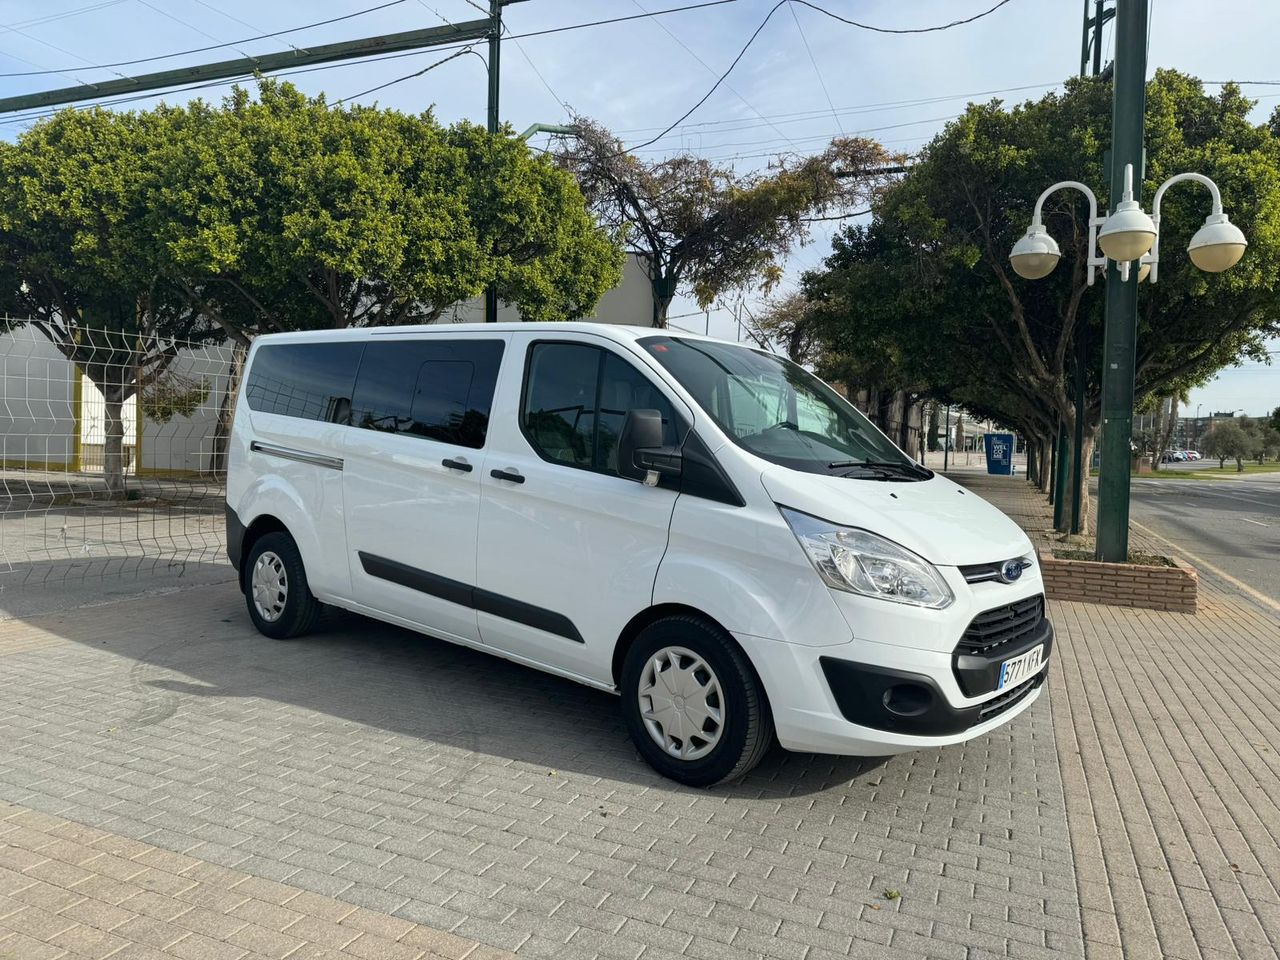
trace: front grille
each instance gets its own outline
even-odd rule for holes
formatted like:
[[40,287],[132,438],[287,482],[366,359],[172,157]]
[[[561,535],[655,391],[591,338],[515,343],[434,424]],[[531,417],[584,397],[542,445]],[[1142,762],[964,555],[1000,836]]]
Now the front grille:
[[[973,584],[1003,579],[1001,573],[1006,560],[992,562],[969,565],[963,565],[958,568],[961,574],[968,583]],[[1031,565],[1030,558],[1012,558],[1022,563],[1024,570]]]
[[1006,692],[984,703],[979,713],[978,723],[982,723],[1009,710],[1044,682],[1046,674],[1043,670],[1038,674]]
[[1000,579],[1000,571],[1003,561],[960,566],[959,570],[966,581],[970,584]]
[[1014,603],[978,614],[967,627],[957,647],[957,653],[963,653],[986,656],[1004,645],[1014,643],[1033,634],[1041,625],[1044,619],[1044,596],[1033,596]]

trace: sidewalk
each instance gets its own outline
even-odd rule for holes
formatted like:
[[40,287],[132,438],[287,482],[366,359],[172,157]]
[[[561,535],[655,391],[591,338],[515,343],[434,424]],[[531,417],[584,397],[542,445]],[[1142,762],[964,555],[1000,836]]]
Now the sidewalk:
[[[274,643],[254,633],[233,585],[226,582],[0,623],[0,960],[200,960],[484,960],[507,956],[561,960],[840,960],[1099,960],[1275,958],[1280,936],[1280,620],[1210,582],[1197,616],[1054,602],[1058,638],[1047,695],[1014,722],[967,744],[876,761],[774,752],[741,783],[702,792],[657,778],[634,753],[610,696],[486,656],[354,617],[330,616],[312,638]],[[1046,511],[1023,478],[958,477],[1035,531]]]
[[[1087,957],[1091,960],[1158,958],[1275,958],[1280,947],[1280,637],[1280,620],[1209,578],[1195,616],[1055,601],[1050,612],[1059,634],[1051,673],[1051,705],[1082,911]],[[961,475],[953,477],[1008,513],[1033,534],[1049,526],[1049,507],[1022,479]]]

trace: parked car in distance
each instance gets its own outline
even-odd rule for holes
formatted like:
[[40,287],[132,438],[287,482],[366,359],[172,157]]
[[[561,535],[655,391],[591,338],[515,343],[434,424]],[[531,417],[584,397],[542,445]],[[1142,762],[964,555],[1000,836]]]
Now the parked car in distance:
[[1036,553],[1022,529],[981,498],[909,459],[836,391],[788,360],[747,346],[646,328],[561,323],[380,328],[261,336],[250,349],[229,446],[227,545],[255,627],[270,638],[302,636],[328,603],[615,693],[638,752],[661,773],[688,784],[707,785],[744,776],[776,741],[789,750],[882,756],[954,744],[986,733],[1024,712],[1039,697],[1053,640]]
[[1194,461],[1198,461],[1202,459],[1202,454],[1194,450],[1186,450],[1187,460]]

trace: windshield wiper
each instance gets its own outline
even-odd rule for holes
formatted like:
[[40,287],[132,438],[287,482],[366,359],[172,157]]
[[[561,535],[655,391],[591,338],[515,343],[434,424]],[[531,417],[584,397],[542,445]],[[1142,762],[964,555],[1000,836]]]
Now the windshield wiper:
[[872,470],[888,470],[918,476],[925,478],[932,474],[927,469],[912,462],[892,461],[877,461],[869,460],[855,460],[835,461],[828,463],[828,469],[833,470],[851,468],[866,468]]

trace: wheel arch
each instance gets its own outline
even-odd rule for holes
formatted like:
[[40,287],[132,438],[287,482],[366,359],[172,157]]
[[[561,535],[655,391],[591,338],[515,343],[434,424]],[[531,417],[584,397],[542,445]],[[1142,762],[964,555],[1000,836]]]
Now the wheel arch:
[[715,618],[695,607],[680,603],[669,602],[653,605],[633,616],[620,633],[613,651],[611,670],[614,687],[620,689],[622,668],[628,651],[642,632],[653,623],[671,616],[684,616],[698,619],[717,631],[739,651],[755,675],[761,692],[768,706],[768,693],[761,675],[748,651],[739,643],[730,630]]
[[246,529],[242,543],[239,560],[239,579],[241,590],[245,589],[245,578],[247,574],[247,560],[257,540],[269,533],[276,532],[282,532],[294,537],[284,522],[272,514],[262,514],[253,520]]

